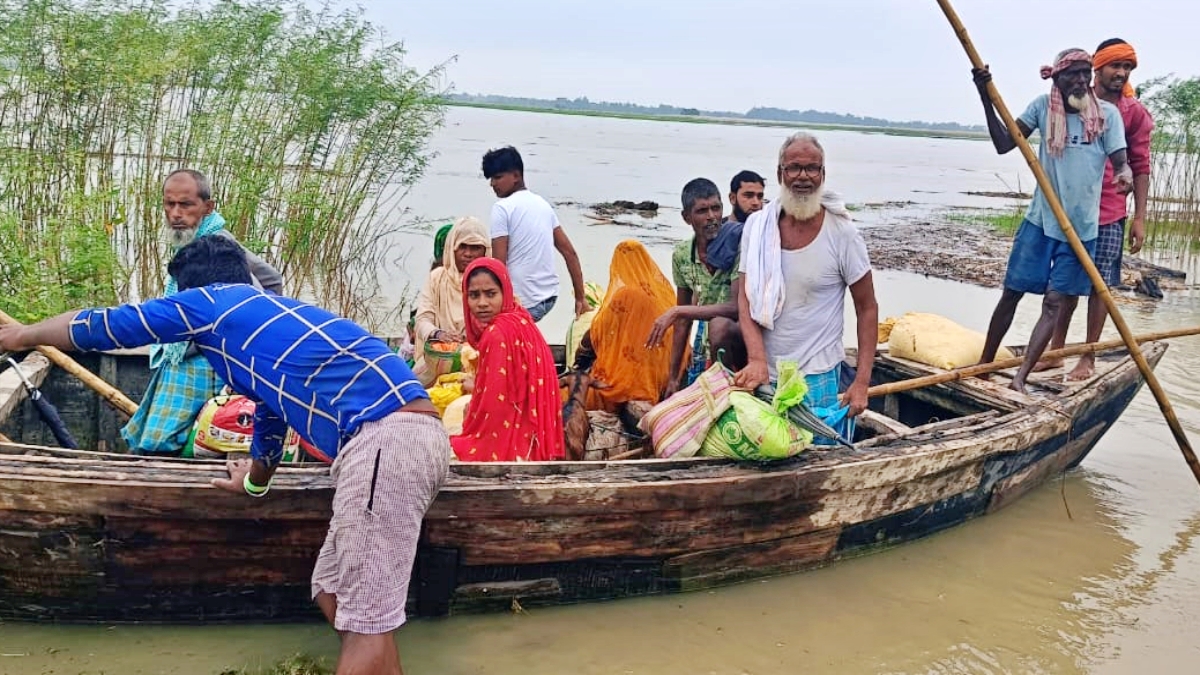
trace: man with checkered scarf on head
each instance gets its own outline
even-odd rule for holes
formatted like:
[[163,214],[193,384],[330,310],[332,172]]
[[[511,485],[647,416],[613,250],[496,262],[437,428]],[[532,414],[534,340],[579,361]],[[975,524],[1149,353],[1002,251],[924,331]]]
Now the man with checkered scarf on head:
[[[1087,253],[1095,256],[1101,192],[1107,163],[1111,160],[1114,170],[1113,182],[1121,192],[1129,192],[1134,181],[1127,160],[1125,136],[1119,111],[1108,102],[1099,100],[1091,89],[1092,60],[1090,54],[1078,48],[1061,51],[1052,66],[1042,67],[1041,78],[1054,81],[1050,93],[1037,97],[1015,122],[1026,139],[1037,129],[1042,133],[1038,159]],[[1041,315],[1032,333],[1023,363],[1009,386],[1018,392],[1026,391],[1026,380],[1049,343],[1061,310],[1072,297],[1090,295],[1091,282],[1081,262],[1076,256],[1039,185],[1017,233],[1009,257],[1002,295],[991,319],[980,364],[992,362],[1024,293],[1044,294]],[[1016,142],[998,117],[986,88],[992,77],[986,67],[971,71],[984,106],[989,132],[998,153],[1004,154],[1016,147]]]

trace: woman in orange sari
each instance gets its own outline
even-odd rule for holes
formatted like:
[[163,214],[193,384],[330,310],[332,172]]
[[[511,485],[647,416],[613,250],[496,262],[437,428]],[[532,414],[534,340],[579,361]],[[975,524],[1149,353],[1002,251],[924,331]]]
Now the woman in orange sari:
[[607,384],[608,388],[592,388],[588,394],[588,409],[615,412],[621,404],[631,401],[658,403],[669,378],[671,333],[655,348],[646,348],[646,340],[656,319],[676,303],[674,289],[640,242],[625,239],[616,246],[610,266],[610,278],[605,296],[589,329],[589,339],[595,359],[590,371],[593,378]]
[[565,454],[559,389],[552,352],[528,312],[516,303],[509,274],[501,261],[484,257],[472,262],[463,275],[463,297],[467,340],[479,353],[472,398],[464,419],[462,434],[451,437],[452,448],[460,461],[537,461],[561,459]]

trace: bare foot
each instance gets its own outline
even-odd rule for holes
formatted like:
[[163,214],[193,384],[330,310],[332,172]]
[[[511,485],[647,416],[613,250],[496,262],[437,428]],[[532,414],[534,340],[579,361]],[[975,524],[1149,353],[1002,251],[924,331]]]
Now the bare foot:
[[1020,393],[1025,394],[1027,393],[1025,382],[1023,380],[1015,379],[1010,383],[1009,388]]
[[1060,358],[1041,359],[1036,363],[1031,372],[1041,372],[1061,367],[1064,365],[1064,359]]
[[1090,379],[1094,373],[1094,356],[1089,354],[1081,357],[1076,365],[1066,376],[1066,381],[1071,382],[1078,382]]

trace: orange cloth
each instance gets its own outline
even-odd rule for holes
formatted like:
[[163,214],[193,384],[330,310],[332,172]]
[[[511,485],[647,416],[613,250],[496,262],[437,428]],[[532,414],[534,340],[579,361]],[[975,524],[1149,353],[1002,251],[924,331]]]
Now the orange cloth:
[[654,321],[674,305],[676,300],[673,287],[654,262],[642,244],[634,240],[626,240],[617,245],[610,266],[610,279],[605,296],[589,329],[590,338],[597,357],[591,371],[594,378],[608,384],[608,389],[589,389],[587,405],[588,409],[614,412],[619,405],[627,401],[642,400],[657,403],[669,379],[671,328],[659,346],[652,349],[645,347]]
[[[450,437],[453,450],[460,461],[538,461],[562,459],[565,455],[561,402],[553,356],[547,343],[528,312],[517,304],[508,272],[499,259],[477,258],[464,272],[462,291],[468,343],[480,353],[474,392],[464,420],[462,434]],[[471,313],[467,295],[468,279],[476,268],[487,269],[500,280],[503,302],[500,312],[485,326]]]
[[[1137,68],[1137,58],[1136,53],[1132,46],[1127,44],[1114,44],[1097,51],[1093,57],[1093,69],[1097,70],[1110,63],[1118,61],[1131,61]],[[1135,97],[1136,93],[1131,83],[1127,80],[1122,94],[1126,97]]]

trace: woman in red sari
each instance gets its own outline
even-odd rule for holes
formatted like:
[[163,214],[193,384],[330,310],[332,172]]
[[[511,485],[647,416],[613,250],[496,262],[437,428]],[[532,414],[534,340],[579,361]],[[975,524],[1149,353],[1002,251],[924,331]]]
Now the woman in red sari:
[[501,261],[484,257],[473,261],[463,274],[463,297],[467,340],[479,353],[472,398],[465,417],[462,434],[450,437],[454,452],[460,461],[537,461],[561,459],[565,455],[560,396],[553,358],[548,345],[529,313],[516,303],[509,274]]

